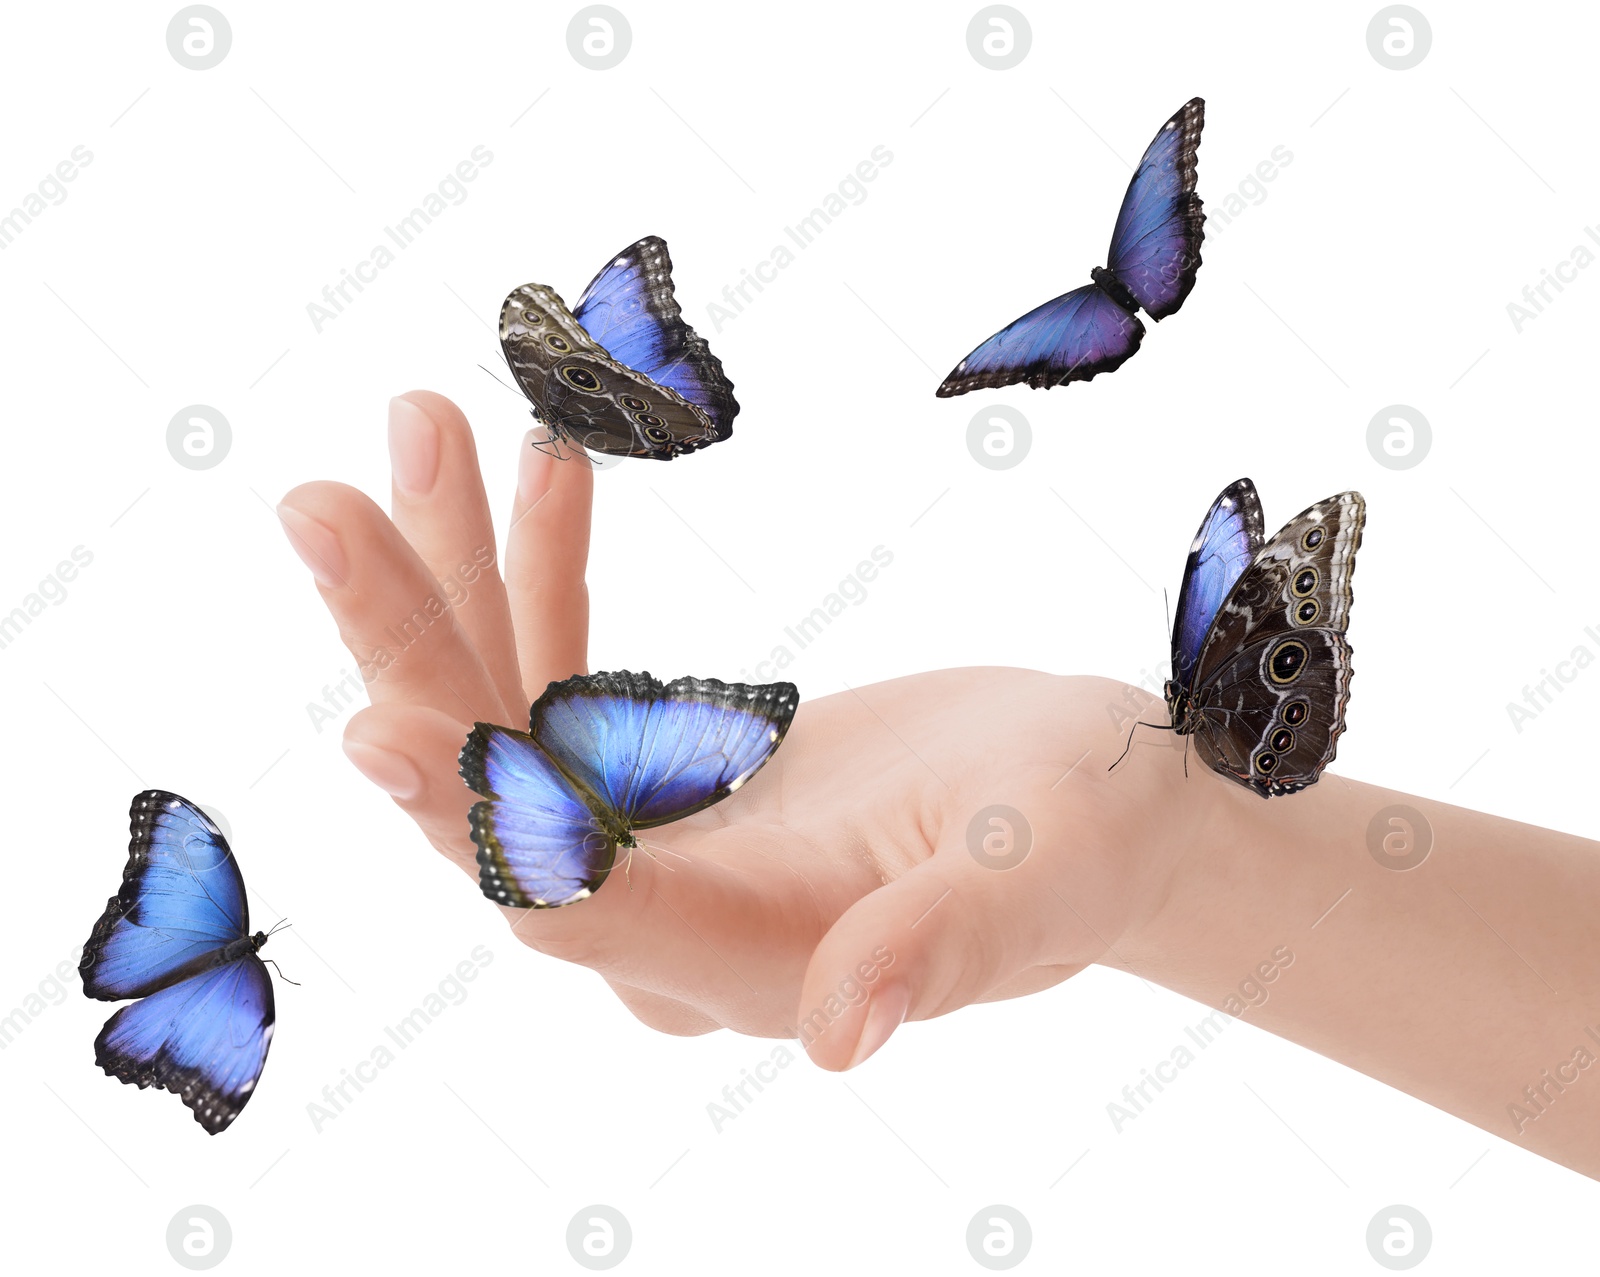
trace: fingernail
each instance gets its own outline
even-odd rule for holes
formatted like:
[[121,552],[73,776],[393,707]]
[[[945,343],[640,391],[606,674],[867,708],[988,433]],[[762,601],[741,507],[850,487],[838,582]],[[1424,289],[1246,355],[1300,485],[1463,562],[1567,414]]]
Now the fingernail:
[[321,586],[331,589],[347,587],[347,561],[337,535],[327,526],[296,509],[280,504],[276,509],[291,545]]
[[415,797],[422,792],[424,782],[420,772],[410,759],[400,754],[359,741],[344,740],[343,750],[354,766],[369,780],[394,798],[404,801]]
[[433,420],[417,405],[403,397],[395,397],[389,404],[388,434],[392,474],[395,486],[406,495],[416,497],[424,496],[432,490],[437,478],[440,456],[439,430]]
[[909,991],[905,986],[897,984],[879,989],[871,995],[863,1028],[854,1053],[847,1067],[854,1068],[878,1051],[903,1022],[909,1008]]
[[542,498],[548,491],[554,462],[553,456],[532,446],[538,436],[531,429],[524,436],[518,479],[518,492],[519,500],[524,509],[530,507]]

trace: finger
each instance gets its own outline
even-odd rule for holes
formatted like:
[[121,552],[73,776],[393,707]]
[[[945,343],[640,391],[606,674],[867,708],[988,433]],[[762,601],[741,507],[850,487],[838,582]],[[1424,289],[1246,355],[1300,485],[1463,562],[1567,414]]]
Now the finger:
[[373,703],[400,701],[427,706],[466,720],[503,721],[507,711],[495,684],[450,608],[442,587],[386,515],[364,494],[343,484],[320,482],[300,486],[286,495],[278,510],[290,542],[310,570],[349,650],[355,657]]
[[390,402],[388,432],[392,472],[393,521],[443,588],[462,629],[483,660],[507,704],[517,706],[523,697],[510,611],[495,552],[496,541],[473,435],[463,414],[450,400],[428,391],[413,391]]
[[345,753],[357,770],[386,793],[416,822],[431,843],[476,880],[479,872],[469,830],[469,810],[477,798],[459,777],[457,759],[471,728],[456,718],[431,707],[385,702],[359,710],[347,723],[343,743]]
[[1037,849],[1018,867],[1001,871],[981,865],[962,847],[945,849],[896,880],[861,898],[838,919],[813,952],[802,987],[799,1025],[801,1040],[816,1063],[833,1071],[854,1067],[879,1050],[904,1020],[930,1018],[997,994],[1001,989],[1026,986],[1025,972],[1042,964],[1080,967],[1098,951],[1093,930],[1058,893]]
[[561,459],[532,447],[536,434],[530,431],[524,442],[505,560],[506,576],[526,704],[538,698],[550,681],[587,671],[588,595],[585,581],[593,490],[593,467],[580,451]]

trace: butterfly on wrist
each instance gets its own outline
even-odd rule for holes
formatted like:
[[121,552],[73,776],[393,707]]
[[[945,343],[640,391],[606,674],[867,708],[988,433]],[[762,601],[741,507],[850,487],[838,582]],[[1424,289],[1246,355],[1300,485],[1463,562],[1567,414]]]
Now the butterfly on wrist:
[[1265,797],[1292,793],[1314,783],[1335,754],[1350,694],[1352,649],[1345,635],[1352,598],[1351,581],[1365,521],[1365,501],[1358,492],[1343,492],[1307,508],[1266,541],[1258,496],[1249,478],[1226,487],[1211,506],[1196,535],[1187,560],[1172,635],[1172,676],[1164,687],[1173,732],[1194,738],[1199,755],[1213,770]]

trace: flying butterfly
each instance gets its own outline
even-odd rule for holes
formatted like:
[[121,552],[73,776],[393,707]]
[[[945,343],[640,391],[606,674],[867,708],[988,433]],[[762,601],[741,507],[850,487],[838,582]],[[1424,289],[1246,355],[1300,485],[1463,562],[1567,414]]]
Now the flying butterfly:
[[674,295],[671,260],[664,240],[650,235],[622,251],[595,276],[571,310],[550,287],[532,282],[513,291],[503,303],[499,333],[506,360],[519,385],[554,438],[572,440],[592,452],[667,460],[728,438],[739,407],[720,361],[686,321]]
[[214,1135],[228,1128],[250,1099],[265,1063],[275,1027],[273,986],[259,953],[270,933],[251,933],[243,878],[225,837],[212,819],[194,803],[174,793],[150,789],[135,796],[131,804],[129,854],[118,895],[111,897],[84,947],[80,967],[85,995],[102,1000],[140,999],[115,1012],[95,1040],[95,1062],[110,1076],[142,1088],[153,1085],[176,1093],[206,1131]]
[[482,799],[469,813],[484,895],[505,906],[540,908],[568,905],[592,895],[612,870],[618,849],[638,846],[635,832],[675,821],[723,800],[747,782],[779,748],[792,720],[799,696],[793,683],[744,685],[686,676],[664,685],[646,673],[621,671],[578,676],[551,683],[531,708],[529,732],[476,722],[460,755],[460,775]]
[[1351,581],[1365,521],[1366,504],[1359,493],[1350,490],[1309,506],[1263,545],[1263,519],[1255,487],[1247,477],[1227,487],[1211,506],[1196,535],[1187,560],[1172,635],[1172,677],[1164,686],[1174,732],[1194,738],[1199,755],[1212,769],[1265,797],[1295,792],[1315,782],[1334,755],[1350,694],[1351,647],[1345,635],[1352,598]]
[[1142,307],[1155,322],[1178,311],[1196,282],[1205,217],[1197,185],[1197,154],[1204,122],[1204,101],[1196,96],[1168,120],[1146,150],[1130,182],[1119,211],[1105,267],[1091,270],[1092,281],[1036,308],[981,344],[962,360],[937,389],[939,398],[1024,382],[1033,388],[1050,388],[1115,370],[1137,351],[1145,331],[1136,314]]

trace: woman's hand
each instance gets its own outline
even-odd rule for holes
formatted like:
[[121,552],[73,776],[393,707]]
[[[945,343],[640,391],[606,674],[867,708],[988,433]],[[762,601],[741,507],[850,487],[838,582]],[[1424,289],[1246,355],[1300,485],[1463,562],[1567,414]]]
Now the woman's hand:
[[[1096,961],[1141,975],[1333,1057],[1548,1157],[1600,1177],[1600,845],[1328,775],[1305,793],[1267,802],[1194,764],[1185,775],[1182,739],[1141,730],[1125,763],[1109,774],[1134,714],[1162,721],[1155,698],[1115,682],[1000,668],[925,673],[802,704],[781,751],[746,787],[716,807],[662,829],[591,898],[563,909],[504,911],[518,937],[545,952],[595,968],[645,1024],[685,1035],[726,1025],[747,1033],[799,1037],[819,1065],[844,1070],[876,1051],[901,1022],[1044,988]],[[457,409],[437,395],[415,392],[392,405],[393,521],[357,490],[325,482],[294,489],[280,506],[285,525],[368,680],[373,705],[350,720],[345,746],[355,764],[411,814],[435,847],[477,877],[457,756],[474,719],[519,726],[549,681],[585,671],[590,467],[525,448],[501,581],[472,435]]]
[[[1109,777],[1132,715],[1151,700],[1119,684],[1008,669],[969,669],[918,675],[803,703],[780,752],[745,788],[708,811],[654,831],[591,899],[555,910],[503,910],[518,937],[541,951],[595,968],[643,1022],[670,1033],[699,1033],[725,1025],[753,1035],[800,1036],[818,1063],[839,1070],[870,1056],[905,1018],[929,1018],[975,1001],[1030,993],[1116,955],[1122,936],[1153,913],[1195,814],[1177,821],[1167,813],[1182,764],[1166,736],[1146,741]],[[586,671],[586,562],[593,472],[581,457],[560,462],[524,444],[502,575],[473,439],[461,412],[440,396],[417,391],[391,404],[392,519],[359,491],[333,483],[309,483],[286,495],[279,512],[367,681],[372,704],[349,721],[344,746],[354,764],[413,817],[434,846],[477,879],[466,813],[476,799],[457,775],[457,756],[475,719],[526,728],[529,706],[550,681]],[[1214,786],[1195,783],[1182,797],[1202,806]]]

